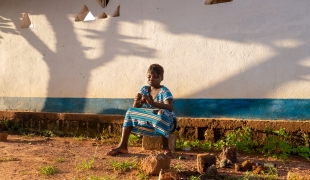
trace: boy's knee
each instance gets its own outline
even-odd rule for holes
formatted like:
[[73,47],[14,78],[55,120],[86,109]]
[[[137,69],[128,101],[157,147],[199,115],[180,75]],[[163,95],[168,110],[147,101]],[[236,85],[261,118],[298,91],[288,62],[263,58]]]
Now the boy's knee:
[[164,113],[163,111],[165,110],[161,109],[160,109],[157,114],[160,115]]

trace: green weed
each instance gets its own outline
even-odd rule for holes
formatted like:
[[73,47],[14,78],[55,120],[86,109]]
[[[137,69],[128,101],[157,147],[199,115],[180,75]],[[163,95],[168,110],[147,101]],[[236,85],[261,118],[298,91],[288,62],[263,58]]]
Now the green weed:
[[185,142],[186,142],[188,141],[177,140],[176,143],[176,148],[179,149],[184,149],[185,148],[185,144],[184,146]]
[[2,157],[4,158],[0,158],[0,162],[11,161],[17,161],[20,159],[14,158],[8,158]]
[[136,145],[141,142],[141,136],[132,134],[129,135],[128,144],[129,146],[133,146]]
[[212,143],[210,142],[204,142],[200,144],[199,147],[205,151],[208,151],[212,149]]
[[90,175],[85,179],[90,180],[117,180],[118,178],[111,176],[113,177],[107,176],[98,176]]
[[222,150],[226,145],[226,144],[224,140],[218,140],[217,142],[213,144],[213,145],[216,150]]
[[87,140],[87,137],[83,135],[79,135],[79,136],[72,138],[75,140],[81,141],[86,140]]
[[123,172],[130,169],[134,169],[137,168],[138,165],[137,164],[135,161],[135,160],[131,162],[128,160],[124,161],[126,162],[115,161],[117,160],[112,160],[111,159],[110,164],[114,170],[115,171]]
[[16,131],[22,134],[23,133],[29,132],[28,131],[28,129],[27,128],[23,128],[19,122],[18,120],[17,122],[15,121],[14,123],[10,123],[10,121],[8,120],[4,120],[3,122],[6,128],[9,132],[14,132]]
[[179,173],[183,168],[183,165],[180,161],[176,163],[174,167]]
[[29,134],[24,134],[24,137],[28,139],[36,136],[35,135],[34,133],[27,133]]
[[310,161],[310,148],[307,146],[299,146],[297,147],[292,150],[293,152],[299,154],[297,155],[301,156],[305,158],[309,161]]
[[94,158],[92,159],[88,160],[90,161],[84,160],[83,160],[77,164],[75,169],[78,171],[85,170],[89,170],[93,168],[93,165],[95,161]]
[[56,158],[55,161],[60,163],[65,161],[65,158],[61,157],[62,158]]
[[200,176],[193,176],[193,175],[189,177],[189,180],[200,180]]
[[304,138],[305,142],[305,146],[309,147],[309,141],[310,139],[308,134],[304,133],[302,137]]
[[[270,167],[267,172],[261,172],[261,174],[260,175],[256,174],[252,173],[254,172],[248,171],[247,171],[243,177],[237,179],[246,180],[250,180],[255,179],[260,180],[258,179],[271,180],[275,180],[277,179],[277,175],[278,173],[276,168]],[[237,178],[232,178],[235,179]]]
[[240,128],[233,132],[228,133],[225,139],[226,140],[220,140],[215,143],[214,146],[216,150],[220,150],[226,146],[231,146],[229,145],[235,146],[238,151],[241,152],[245,152],[249,153],[254,151],[254,148],[255,144],[252,139],[251,129],[248,127],[244,127],[246,128],[240,129]]
[[56,173],[57,173],[57,169],[52,166],[48,165],[46,166],[40,167],[39,169],[41,174],[45,175],[46,176],[52,175]]
[[205,151],[207,151],[211,149],[212,147],[212,143],[210,142],[204,141],[206,142],[202,142],[198,140],[194,141],[190,142],[192,141],[187,141],[177,140],[176,143],[176,148],[178,149],[191,148],[196,149],[200,148],[204,150]]
[[41,133],[43,133],[43,136],[50,137],[55,137],[56,135],[53,131],[47,130],[45,130]]
[[276,130],[272,133],[267,129],[268,133],[269,132],[267,137],[264,142],[264,146],[261,148],[260,149],[261,151],[264,156],[269,156],[286,161],[288,158],[290,154],[290,153],[294,151],[294,149],[288,142],[288,138],[290,137],[286,133],[284,128],[279,129],[281,130]]
[[144,180],[148,179],[149,177],[142,171],[140,171],[138,175],[138,178]]

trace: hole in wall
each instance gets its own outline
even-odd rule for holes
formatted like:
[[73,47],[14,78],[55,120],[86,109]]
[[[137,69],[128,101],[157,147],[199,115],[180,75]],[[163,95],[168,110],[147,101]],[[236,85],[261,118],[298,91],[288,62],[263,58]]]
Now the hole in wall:
[[113,11],[112,17],[116,17],[120,16],[120,5],[118,5],[118,6],[114,12]]
[[104,19],[108,17],[106,13],[104,12],[102,12],[98,17],[98,19]]
[[33,28],[34,27],[30,20],[28,13],[26,12],[23,17],[22,21],[21,22],[21,28]]
[[216,4],[230,2],[234,0],[206,0],[204,4],[208,5],[212,4]]
[[91,13],[86,5],[84,5],[79,13],[75,19],[75,21],[90,21],[95,20],[95,18],[92,13]]
[[198,128],[198,140],[205,140],[205,131],[209,128]]
[[220,129],[214,129],[214,142],[218,142],[217,141],[222,139],[219,139],[223,136],[224,136],[221,131]]
[[97,1],[102,8],[106,7],[108,5],[109,1],[110,0],[97,0]]

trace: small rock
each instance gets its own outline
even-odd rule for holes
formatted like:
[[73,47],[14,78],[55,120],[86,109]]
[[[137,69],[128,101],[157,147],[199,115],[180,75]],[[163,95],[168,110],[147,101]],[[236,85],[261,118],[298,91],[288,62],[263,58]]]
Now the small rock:
[[198,154],[197,157],[197,170],[200,174],[204,174],[202,173],[206,172],[207,168],[211,166],[216,164],[216,157],[212,154],[207,153],[205,154]]
[[215,165],[211,165],[213,166],[208,167],[206,171],[206,174],[213,176],[218,176],[218,174],[217,169]]
[[190,147],[184,147],[183,150],[188,151],[192,150],[191,149]]
[[161,169],[160,173],[159,174],[159,180],[174,180],[179,179],[178,174],[176,171],[177,170],[169,169]]
[[170,158],[165,155],[166,154],[161,153],[159,154],[153,154],[147,157],[141,161],[141,169],[148,175],[157,175],[159,174],[161,169],[169,169],[170,167],[170,162],[171,162]]
[[253,166],[256,167],[256,163],[255,163],[251,161],[248,160],[244,161],[241,165],[235,164],[235,171],[251,171],[253,170]]
[[225,168],[228,167],[232,165],[232,162],[228,159],[224,158],[226,159],[222,159],[219,164],[220,169],[221,168]]
[[219,156],[221,160],[226,159],[230,160],[232,163],[236,163],[237,161],[237,151],[235,147],[233,146],[229,146],[224,148]]

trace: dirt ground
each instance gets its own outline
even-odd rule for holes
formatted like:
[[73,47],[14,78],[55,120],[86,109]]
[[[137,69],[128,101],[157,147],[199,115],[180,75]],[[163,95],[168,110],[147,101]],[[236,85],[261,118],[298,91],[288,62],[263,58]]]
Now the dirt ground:
[[[15,179],[13,180],[22,179],[73,179],[77,180],[84,179],[89,179],[93,180],[100,179],[146,179],[158,179],[158,176],[150,176],[148,177],[136,168],[130,170],[122,171],[113,169],[113,164],[124,162],[131,162],[133,165],[141,159],[146,157],[153,152],[144,150],[140,147],[129,147],[130,154],[125,154],[115,157],[105,156],[105,154],[113,145],[109,143],[93,139],[88,139],[60,137],[54,137],[48,138],[35,136],[35,137],[19,135],[9,135],[7,142],[0,142],[0,180]],[[273,175],[271,179],[286,179],[289,171],[300,173],[306,175],[310,174],[310,162],[303,158],[296,156],[291,156],[289,160],[285,163],[279,160],[269,159],[257,154],[239,154],[238,163],[242,163],[245,159],[263,163],[269,162],[277,165],[277,175]],[[176,158],[172,159],[171,163],[171,167],[181,173],[188,172],[193,174],[188,174],[187,179],[194,179],[196,170],[196,155],[205,152],[195,150],[187,151],[176,150],[174,154]],[[250,173],[240,172],[236,172],[233,168],[218,168],[218,172],[220,177],[216,179],[251,179],[250,176],[254,175]],[[57,172],[55,174],[47,176],[42,173],[42,169],[47,166],[51,166],[55,168]],[[217,155],[221,152],[212,152]]]

